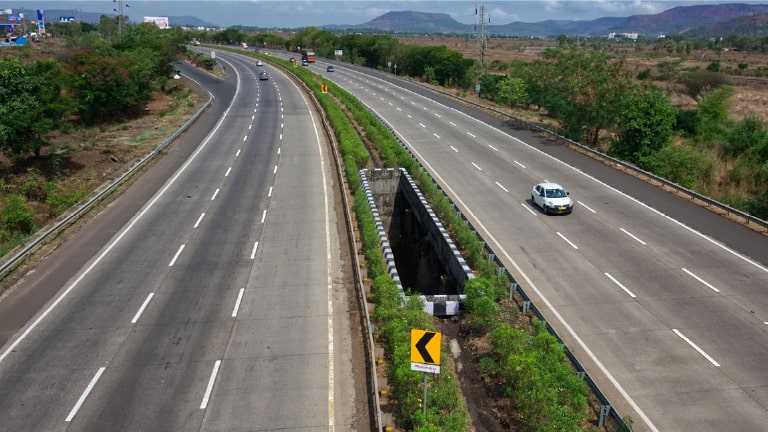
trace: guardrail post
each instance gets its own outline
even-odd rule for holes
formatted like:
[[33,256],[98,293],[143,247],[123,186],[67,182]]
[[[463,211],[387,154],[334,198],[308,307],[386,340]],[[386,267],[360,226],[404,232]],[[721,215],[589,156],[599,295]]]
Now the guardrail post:
[[602,427],[604,425],[605,419],[608,415],[609,414],[611,409],[611,405],[601,405],[600,412],[598,427]]
[[529,300],[525,300],[524,302],[523,300],[522,312],[523,314],[527,314],[531,304],[531,301]]
[[497,273],[501,274],[504,274],[506,271],[505,267],[499,267],[499,272]]
[[518,284],[514,281],[510,283],[509,292],[509,298],[512,299],[518,286]]
[[493,262],[495,259],[495,254],[493,253],[489,253],[488,256],[488,260],[489,262]]

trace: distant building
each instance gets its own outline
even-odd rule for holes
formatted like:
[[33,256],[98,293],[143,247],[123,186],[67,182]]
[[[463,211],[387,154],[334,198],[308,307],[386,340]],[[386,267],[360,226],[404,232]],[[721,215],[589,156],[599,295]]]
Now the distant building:
[[608,34],[608,39],[625,39],[636,40],[641,36],[637,33],[619,33],[613,32]]

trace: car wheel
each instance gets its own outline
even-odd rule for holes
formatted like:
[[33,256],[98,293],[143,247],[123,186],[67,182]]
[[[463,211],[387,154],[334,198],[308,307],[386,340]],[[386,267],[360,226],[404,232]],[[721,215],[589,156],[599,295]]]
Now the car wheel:
[[537,205],[533,194],[531,196],[531,203],[534,207],[535,206]]
[[546,205],[544,205],[542,206],[543,212],[546,215],[548,215],[548,209]]

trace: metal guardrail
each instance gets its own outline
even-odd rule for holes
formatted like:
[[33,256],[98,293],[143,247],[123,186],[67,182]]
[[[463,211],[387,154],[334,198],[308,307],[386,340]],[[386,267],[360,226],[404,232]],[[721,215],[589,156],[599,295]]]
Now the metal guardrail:
[[623,161],[614,158],[556,133],[545,128],[492,107],[475,102],[441,90],[433,88],[417,82],[399,77],[397,79],[405,81],[429,91],[457,100],[463,103],[485,111],[489,111],[528,129],[547,135],[551,138],[571,146],[593,158],[609,162],[615,167],[628,171],[639,177],[643,177],[648,181],[653,181],[673,190],[677,193],[687,195],[690,200],[697,200],[704,203],[706,207],[711,207],[728,216],[735,216],[741,219],[745,225],[756,225],[763,232],[768,232],[768,221],[759,218],[703,195]]
[[[506,269],[505,265],[499,260],[496,253],[482,237],[477,230],[458,208],[450,197],[433,178],[433,182],[438,190],[446,196],[457,213],[482,243],[489,257],[507,277],[510,283],[510,299],[516,292],[520,295],[523,301],[521,309],[524,314],[529,313],[545,324],[548,330],[561,344],[576,373],[583,377],[586,383],[600,404],[600,409],[598,421],[601,427],[608,417],[615,422],[619,431],[627,431],[631,430],[598,386],[554,329],[549,323],[520,285]],[[429,175],[428,171],[404,143],[396,131],[370,108],[361,101],[369,112],[390,130],[401,146],[418,164],[421,170]]]
[[[98,189],[90,194],[86,201],[75,206],[63,215],[60,219],[37,232],[26,242],[11,251],[9,258],[3,257],[0,261],[0,278],[4,277],[36,249],[40,245],[53,236],[59,233],[70,224],[78,219],[106,197],[144,166],[157,154],[164,149],[182,133],[191,126],[210,105],[214,96],[208,91],[209,99],[201,108],[176,131],[124,173],[110,183],[103,185]],[[200,84],[188,77],[187,78],[199,85]]]

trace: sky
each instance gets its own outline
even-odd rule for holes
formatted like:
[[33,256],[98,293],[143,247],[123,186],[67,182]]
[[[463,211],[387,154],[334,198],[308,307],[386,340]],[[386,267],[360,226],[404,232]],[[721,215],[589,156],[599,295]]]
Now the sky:
[[[760,1],[741,0],[657,1],[635,0],[545,0],[541,1],[517,0],[480,2],[452,0],[395,1],[348,1],[326,0],[303,1],[297,0],[270,1],[252,0],[248,1],[214,0],[88,0],[73,1],[41,0],[9,1],[0,0],[0,11],[22,7],[29,10],[40,9],[46,10],[59,9],[72,10],[75,16],[77,11],[113,14],[118,7],[118,1],[122,1],[124,13],[133,21],[141,21],[144,16],[193,16],[210,23],[222,26],[238,25],[271,28],[297,28],[335,24],[363,24],[389,11],[412,11],[447,14],[460,23],[475,24],[480,17],[476,14],[477,5],[484,4],[488,23],[497,25],[518,21],[531,23],[546,20],[591,20],[604,17],[624,17],[634,15],[656,14],[678,6],[731,3],[768,4],[768,0]],[[59,20],[49,15],[46,21]]]

